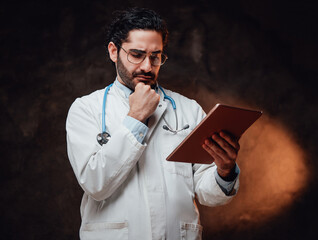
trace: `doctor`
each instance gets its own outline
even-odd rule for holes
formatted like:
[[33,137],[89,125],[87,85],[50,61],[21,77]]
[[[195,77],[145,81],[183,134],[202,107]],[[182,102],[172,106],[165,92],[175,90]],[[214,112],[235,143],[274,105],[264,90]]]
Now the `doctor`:
[[[228,202],[237,192],[239,183],[238,178],[239,170],[236,164],[236,157],[240,147],[237,140],[222,132],[215,134],[201,146],[214,158],[214,163],[209,165],[169,162],[165,160],[167,156],[206,115],[196,102],[169,90],[158,88],[158,74],[161,66],[167,58],[163,51],[167,43],[168,32],[164,21],[152,10],[134,8],[120,13],[109,27],[107,45],[110,58],[116,66],[117,77],[112,86],[107,89],[98,90],[86,96],[76,99],[69,111],[66,124],[68,156],[76,177],[84,192],[81,205],[82,223],[80,229],[80,238],[85,240],[98,239],[120,240],[129,239],[133,240],[166,239],[172,240],[181,239],[201,239],[202,231],[198,210],[194,202],[195,197],[202,205],[215,206]],[[104,142],[95,138],[102,130],[107,134]],[[175,102],[175,109],[170,102],[169,97]]]

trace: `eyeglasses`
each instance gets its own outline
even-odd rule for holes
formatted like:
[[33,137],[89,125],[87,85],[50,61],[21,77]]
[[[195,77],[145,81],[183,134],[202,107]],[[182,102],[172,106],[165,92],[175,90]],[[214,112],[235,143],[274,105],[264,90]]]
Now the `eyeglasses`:
[[155,52],[147,53],[141,50],[136,49],[132,49],[127,52],[124,48],[120,47],[127,55],[127,60],[131,63],[135,64],[139,64],[143,62],[148,55],[149,55],[149,59],[152,65],[155,66],[159,66],[163,65],[168,58],[166,55],[160,52]]

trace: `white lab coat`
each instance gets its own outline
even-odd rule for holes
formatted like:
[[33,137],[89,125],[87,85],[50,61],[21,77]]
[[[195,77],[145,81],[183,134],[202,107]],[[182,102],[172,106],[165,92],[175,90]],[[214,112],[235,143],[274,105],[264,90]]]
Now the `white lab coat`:
[[212,206],[223,204],[229,201],[238,190],[239,182],[235,183],[231,196],[226,196],[216,182],[214,172],[216,167],[214,164],[206,165],[170,162],[165,160],[168,155],[202,119],[205,115],[202,109],[195,101],[168,90],[164,91],[176,101],[179,126],[190,125],[189,129],[174,134],[163,129],[164,122],[162,118],[163,113],[168,123],[174,127],[175,123],[175,117],[170,102],[163,101],[163,94],[159,91],[161,95],[160,103],[148,123],[149,130],[145,139],[144,144],[140,144],[133,135],[122,123],[129,110],[129,103],[122,90],[113,85],[108,93],[106,107],[106,126],[111,138],[107,144],[100,146],[96,140],[97,134],[101,132],[102,124],[102,105],[104,89],[96,91],[89,95],[77,99],[70,108],[66,124],[67,136],[67,147],[69,159],[77,179],[84,192],[81,207],[82,224],[80,230],[80,237],[84,240],[100,239],[119,240],[129,239],[133,240],[166,239],[172,240],[183,239],[201,239],[202,228],[199,224],[199,214],[194,202],[195,194],[201,204]]

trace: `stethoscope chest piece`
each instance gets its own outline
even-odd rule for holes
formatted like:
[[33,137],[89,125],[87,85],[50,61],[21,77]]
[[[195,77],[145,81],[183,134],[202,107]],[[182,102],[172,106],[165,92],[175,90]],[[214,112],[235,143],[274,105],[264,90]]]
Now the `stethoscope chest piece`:
[[102,146],[102,145],[107,143],[109,141],[110,137],[111,137],[109,133],[105,132],[101,132],[103,133],[99,133],[96,138],[97,138],[97,142]]

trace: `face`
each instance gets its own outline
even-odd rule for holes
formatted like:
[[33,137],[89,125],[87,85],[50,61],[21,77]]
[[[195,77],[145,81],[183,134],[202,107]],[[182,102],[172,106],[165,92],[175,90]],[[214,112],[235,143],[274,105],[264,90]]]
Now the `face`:
[[[159,73],[160,66],[153,66],[150,61],[149,56],[146,57],[142,63],[136,64],[131,63],[127,59],[127,53],[121,49],[117,49],[115,45],[110,45],[108,46],[111,59],[115,62],[117,71],[117,77],[120,82],[126,86],[133,90],[137,84],[137,83],[142,82],[148,85],[155,86],[157,82],[158,73]],[[125,41],[122,45],[122,48],[128,52],[131,50],[136,50],[145,52],[149,53],[162,52],[163,48],[162,38],[161,34],[155,31],[149,30],[134,30],[129,33],[126,43]]]

